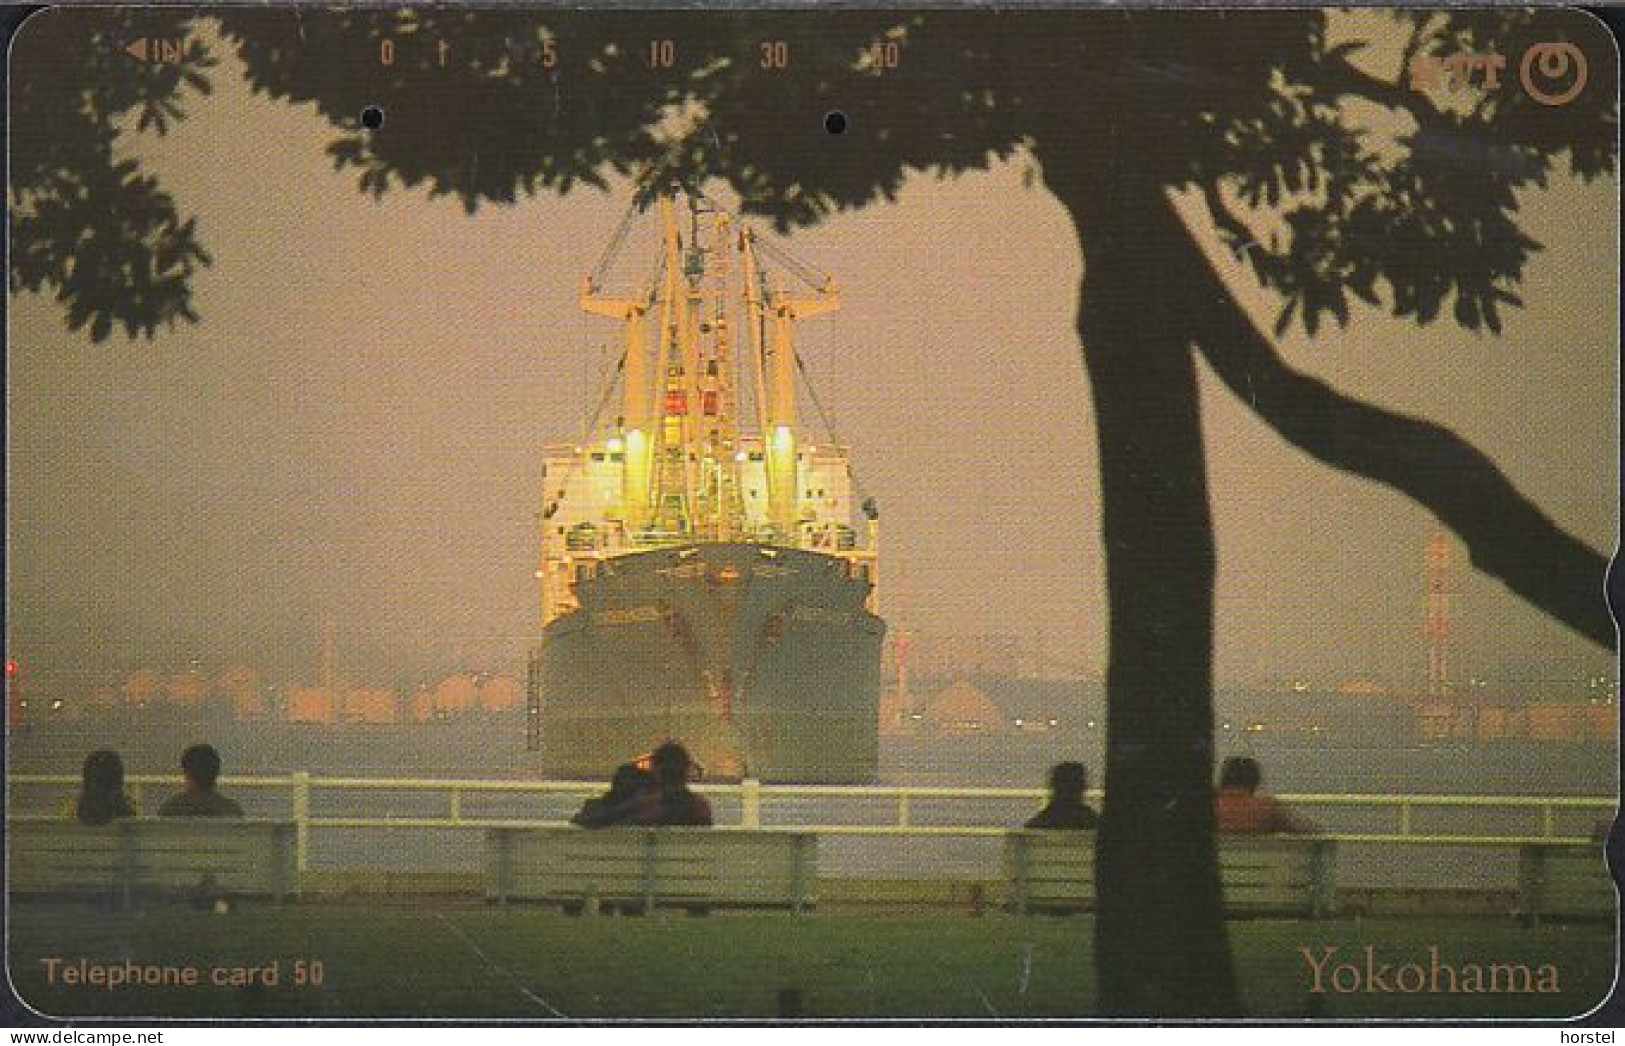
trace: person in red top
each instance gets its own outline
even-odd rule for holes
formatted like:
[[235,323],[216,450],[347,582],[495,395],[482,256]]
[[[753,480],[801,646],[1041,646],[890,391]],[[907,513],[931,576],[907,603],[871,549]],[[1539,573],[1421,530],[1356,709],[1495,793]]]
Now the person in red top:
[[1216,829],[1221,833],[1248,834],[1310,834],[1318,831],[1313,824],[1295,814],[1287,807],[1271,796],[1258,792],[1262,776],[1258,761],[1247,757],[1233,757],[1226,759],[1221,769],[1219,787],[1215,800]]

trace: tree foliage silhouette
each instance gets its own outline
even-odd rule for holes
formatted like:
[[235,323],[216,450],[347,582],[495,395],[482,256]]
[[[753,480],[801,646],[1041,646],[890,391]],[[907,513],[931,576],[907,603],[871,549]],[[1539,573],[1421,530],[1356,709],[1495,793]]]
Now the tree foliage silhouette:
[[9,196],[12,218],[9,271],[11,289],[53,293],[64,309],[71,329],[88,328],[93,340],[105,340],[117,323],[131,336],[152,336],[159,326],[197,318],[191,304],[191,276],[209,260],[197,238],[195,220],[181,218],[171,197],[134,161],[118,154],[121,135],[151,130],[162,135],[182,114],[188,95],[209,93],[206,71],[215,61],[199,42],[190,44],[185,65],[135,62],[124,51],[125,44],[147,34],[179,40],[189,19],[178,12],[102,11],[95,14],[86,46],[69,51],[56,45],[16,51],[10,83],[13,124]]
[[[1355,18],[1318,11],[1176,12],[531,12],[224,10],[213,22],[258,92],[314,108],[336,128],[326,150],[370,194],[410,188],[456,198],[470,211],[623,173],[652,182],[725,180],[748,211],[789,229],[894,195],[912,170],[952,175],[1026,150],[1074,221],[1085,259],[1078,327],[1098,420],[1110,618],[1107,795],[1099,852],[1098,1003],[1102,1014],[1225,1014],[1241,1010],[1223,928],[1211,806],[1214,541],[1196,383],[1196,356],[1282,437],[1330,466],[1392,486],[1431,510],[1464,541],[1476,566],[1578,633],[1609,647],[1615,635],[1602,595],[1604,557],[1560,530],[1481,453],[1441,426],[1357,401],[1289,367],[1232,297],[1170,202],[1172,192],[1197,192],[1235,259],[1281,299],[1275,334],[1350,324],[1354,299],[1414,321],[1497,331],[1535,245],[1518,225],[1520,193],[1543,187],[1554,171],[1590,179],[1613,173],[1617,119],[1612,44],[1588,16],[1558,11],[1408,11]],[[133,113],[161,130],[206,83],[188,67],[126,67],[117,55],[85,64],[35,62],[15,99],[12,287],[55,291],[73,324],[103,339],[115,324],[142,334],[192,313],[188,278],[207,257],[167,196],[118,154]],[[1518,81],[1519,56],[1556,41],[1588,55],[1589,84],[1566,106],[1541,105]],[[1419,91],[1406,83],[1410,65],[1465,53],[1509,56],[1499,88]],[[81,52],[89,20],[108,41],[182,31],[185,15],[70,11]],[[763,69],[756,50],[764,40],[788,43],[790,70]],[[385,108],[386,126],[369,133],[356,121],[367,104]],[[825,112],[847,114],[846,135],[820,135]],[[651,40],[672,41],[673,65],[650,61]]]

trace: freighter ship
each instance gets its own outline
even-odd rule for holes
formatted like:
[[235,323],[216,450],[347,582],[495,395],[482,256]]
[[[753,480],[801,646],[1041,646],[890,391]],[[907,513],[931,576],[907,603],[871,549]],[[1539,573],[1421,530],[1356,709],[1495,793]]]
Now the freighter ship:
[[[598,779],[670,738],[685,744],[711,780],[756,779],[766,782],[867,783],[876,779],[883,620],[878,615],[878,513],[871,498],[859,503],[847,446],[815,436],[801,421],[802,398],[812,398],[795,345],[798,324],[839,308],[835,281],[795,260],[706,198],[676,189],[647,195],[632,206],[580,296],[583,311],[621,323],[623,345],[607,379],[601,409],[581,442],[546,450],[541,533],[542,633],[529,661],[529,739],[546,777]],[[635,219],[657,213],[661,243],[648,281],[626,296],[611,296],[601,286]],[[619,414],[603,417],[619,387]]]

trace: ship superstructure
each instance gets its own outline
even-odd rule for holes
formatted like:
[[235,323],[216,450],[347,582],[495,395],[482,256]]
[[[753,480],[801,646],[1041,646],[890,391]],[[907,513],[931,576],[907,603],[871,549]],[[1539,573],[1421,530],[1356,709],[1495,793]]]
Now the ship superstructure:
[[[543,636],[531,664],[531,740],[550,776],[599,776],[669,737],[685,743],[713,777],[827,781],[871,781],[875,772],[880,648],[885,627],[878,617],[878,515],[871,500],[858,505],[848,449],[831,438],[816,440],[800,417],[805,378],[795,344],[798,324],[839,308],[835,281],[798,263],[702,196],[671,192],[634,207],[579,296],[583,311],[621,323],[621,350],[585,440],[545,451],[540,566]],[[604,277],[633,220],[650,210],[658,216],[660,243],[652,277],[623,295],[606,292]],[[603,418],[618,389],[619,413]]]

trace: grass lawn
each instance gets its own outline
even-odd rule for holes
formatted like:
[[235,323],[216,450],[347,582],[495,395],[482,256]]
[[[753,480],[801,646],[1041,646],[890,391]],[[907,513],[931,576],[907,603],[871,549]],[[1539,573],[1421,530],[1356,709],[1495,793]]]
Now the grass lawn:
[[[176,906],[122,915],[68,904],[13,908],[8,962],[16,989],[34,1007],[57,1016],[349,1016],[569,1018],[759,1018],[777,1015],[781,991],[796,991],[805,1017],[1088,1017],[1094,990],[1091,919],[957,914],[736,914],[569,918],[548,910],[371,902],[244,907],[223,916]],[[1588,1010],[1607,993],[1614,970],[1612,928],[1598,925],[1521,928],[1509,920],[1369,920],[1233,922],[1231,940],[1250,1010],[1258,1016],[1569,1016]],[[1308,994],[1314,976],[1300,949],[1341,948],[1340,959],[1364,966],[1364,947],[1375,945],[1379,962],[1428,964],[1427,948],[1436,943],[1445,962],[1553,964],[1558,972],[1559,994]],[[201,984],[117,989],[64,983],[59,971],[79,961],[194,967]],[[216,986],[211,978],[276,962],[277,984]],[[48,984],[43,957],[60,957],[58,984]],[[295,983],[301,959],[307,979],[320,967],[321,985]]]

